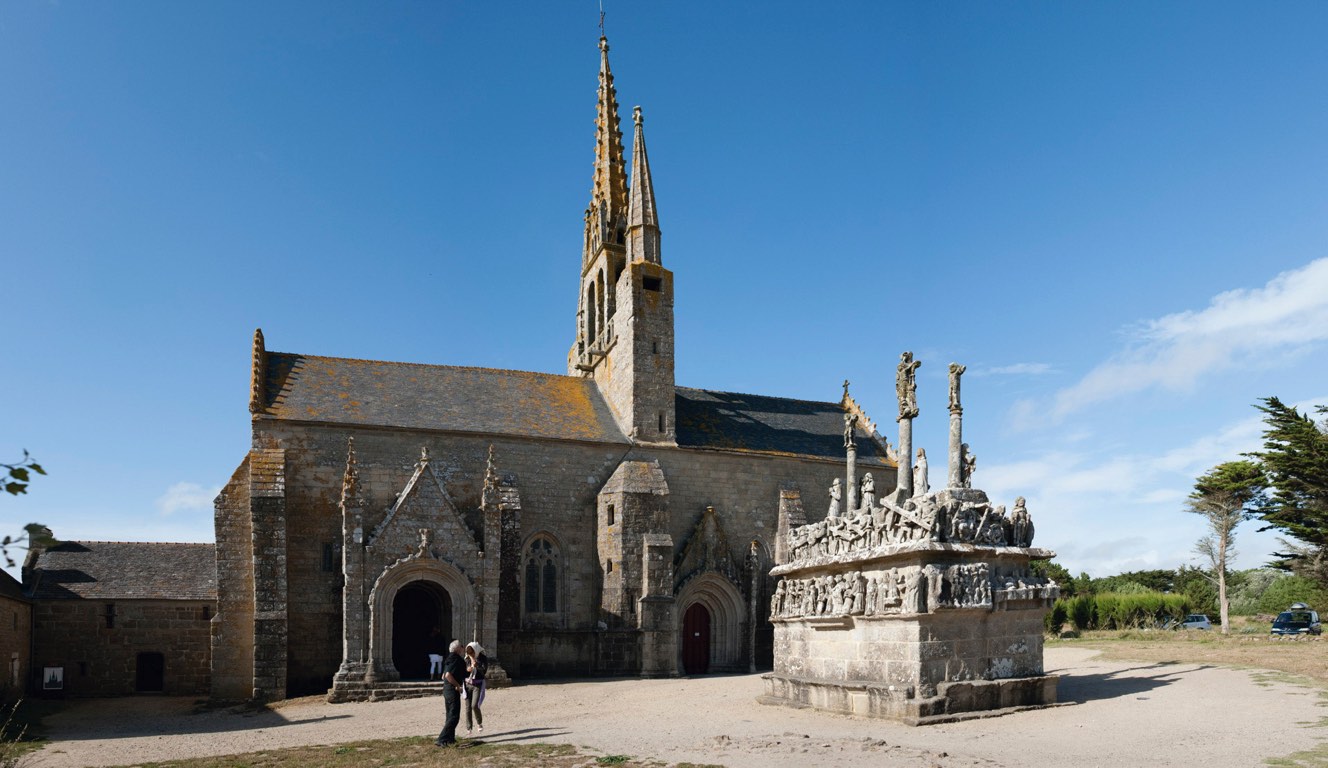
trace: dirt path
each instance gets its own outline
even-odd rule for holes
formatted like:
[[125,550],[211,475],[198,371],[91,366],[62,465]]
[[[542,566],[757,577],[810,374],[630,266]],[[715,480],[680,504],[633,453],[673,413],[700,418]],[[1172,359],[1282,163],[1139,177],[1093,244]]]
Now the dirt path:
[[[732,768],[832,764],[839,768],[911,766],[1110,766],[1146,764],[1154,766],[1251,766],[1268,757],[1314,748],[1328,733],[1306,725],[1328,715],[1316,690],[1265,680],[1251,672],[1204,666],[1103,661],[1092,650],[1057,648],[1046,651],[1047,671],[1062,674],[1061,700],[1075,704],[993,718],[916,729],[892,723],[756,704],[761,682],[759,675],[670,680],[630,680],[532,684],[491,692],[486,708],[489,726],[484,740],[571,743],[599,752],[680,761],[721,763]],[[192,699],[130,698],[79,702],[47,720],[51,744],[38,754],[36,765],[46,768],[121,765],[177,758],[436,733],[443,719],[441,699],[333,705],[307,700],[249,716],[225,712],[192,713]]]

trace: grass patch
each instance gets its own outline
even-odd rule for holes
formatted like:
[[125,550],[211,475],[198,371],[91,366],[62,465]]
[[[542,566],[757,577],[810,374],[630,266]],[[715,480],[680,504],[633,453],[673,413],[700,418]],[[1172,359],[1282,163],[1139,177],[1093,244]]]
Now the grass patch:
[[1283,757],[1265,759],[1265,764],[1279,768],[1328,768],[1328,742],[1322,742],[1312,749],[1294,753]]
[[[590,756],[571,745],[538,744],[486,743],[481,740],[461,739],[458,748],[438,748],[430,737],[410,737],[395,739],[366,741],[335,745],[296,747],[243,754],[133,764],[138,768],[296,768],[346,768],[400,766],[446,766],[450,768],[523,768],[534,765],[551,768],[572,768],[586,765]],[[597,764],[644,768],[661,764],[653,761],[639,761],[628,755],[608,755],[594,758]]]

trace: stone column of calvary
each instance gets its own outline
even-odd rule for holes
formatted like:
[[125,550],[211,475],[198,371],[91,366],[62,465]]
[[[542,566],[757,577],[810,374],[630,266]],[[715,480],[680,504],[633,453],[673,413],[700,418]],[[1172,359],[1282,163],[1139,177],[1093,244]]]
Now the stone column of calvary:
[[855,428],[858,418],[856,414],[845,413],[844,417],[845,425],[844,437],[847,456],[847,505],[845,511],[845,516],[851,516],[857,512],[859,501],[859,489],[856,472],[856,445],[854,437]]
[[897,368],[896,387],[899,412],[897,419],[899,424],[898,451],[899,457],[896,500],[901,503],[913,496],[912,447],[912,420],[919,415],[916,394],[916,369],[921,366],[921,361],[914,361],[912,351],[906,351],[901,354]]
[[962,407],[960,399],[960,378],[965,371],[965,366],[952,362],[949,366],[949,414],[950,412],[948,470],[947,487],[952,488],[964,487],[964,462],[962,436]]

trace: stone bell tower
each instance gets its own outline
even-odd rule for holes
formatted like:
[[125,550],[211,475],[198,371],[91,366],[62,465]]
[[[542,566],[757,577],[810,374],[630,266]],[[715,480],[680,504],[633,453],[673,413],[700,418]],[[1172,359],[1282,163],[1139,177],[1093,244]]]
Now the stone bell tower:
[[596,128],[596,154],[592,200],[586,212],[576,340],[569,354],[569,375],[592,376],[609,404],[621,429],[638,443],[675,443],[673,276],[661,263],[660,231],[639,106],[634,112],[633,166],[629,193],[616,96],[609,64],[607,39],[600,37],[601,60]]

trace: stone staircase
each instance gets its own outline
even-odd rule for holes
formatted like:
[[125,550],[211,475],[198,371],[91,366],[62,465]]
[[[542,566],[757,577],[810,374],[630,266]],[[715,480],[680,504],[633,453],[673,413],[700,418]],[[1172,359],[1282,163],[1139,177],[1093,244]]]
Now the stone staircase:
[[[381,701],[439,696],[443,694],[446,684],[440,680],[410,680],[406,681],[378,681],[374,682],[352,681],[337,681],[327,695],[328,703],[342,703],[356,701]],[[512,685],[512,681],[503,668],[494,663],[489,670],[487,682],[489,688],[500,688]]]

